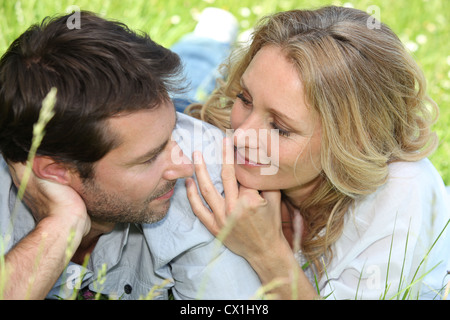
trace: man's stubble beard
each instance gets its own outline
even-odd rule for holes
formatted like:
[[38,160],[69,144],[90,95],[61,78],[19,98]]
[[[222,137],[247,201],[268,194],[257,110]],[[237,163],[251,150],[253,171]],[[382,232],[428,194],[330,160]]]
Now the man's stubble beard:
[[170,199],[161,202],[156,206],[152,206],[151,202],[165,194],[174,188],[176,181],[170,181],[159,191],[151,195],[143,203],[136,203],[122,200],[120,194],[107,192],[100,187],[93,179],[87,179],[83,181],[83,198],[85,202],[88,214],[92,220],[101,222],[124,223],[154,223],[159,221],[165,217],[169,209],[170,203]]

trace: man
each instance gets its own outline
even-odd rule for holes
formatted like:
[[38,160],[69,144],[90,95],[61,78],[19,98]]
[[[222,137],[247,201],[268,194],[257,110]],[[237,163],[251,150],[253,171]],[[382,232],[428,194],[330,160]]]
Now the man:
[[[250,298],[260,286],[259,279],[246,261],[219,244],[192,213],[181,178],[193,175],[192,163],[185,155],[197,148],[211,150],[216,132],[211,127],[176,112],[169,95],[178,89],[172,81],[180,70],[180,62],[177,55],[153,42],[147,35],[137,35],[121,23],[104,20],[90,13],[82,12],[80,28],[71,29],[67,27],[68,16],[57,17],[31,27],[12,44],[0,62],[0,151],[5,161],[0,159],[0,242],[4,263],[0,263],[0,294],[7,299],[69,298],[78,288],[85,297],[93,292],[122,299],[135,299],[148,296],[159,299],[167,299],[171,290],[176,300],[197,298],[222,299]],[[43,99],[53,86],[57,89],[55,114],[45,128],[45,135],[33,161],[33,169],[24,204],[14,205],[32,139],[33,124],[37,121]],[[212,163],[210,169],[215,183],[220,189],[220,165]],[[178,144],[171,138],[174,128],[178,132],[188,132]]]

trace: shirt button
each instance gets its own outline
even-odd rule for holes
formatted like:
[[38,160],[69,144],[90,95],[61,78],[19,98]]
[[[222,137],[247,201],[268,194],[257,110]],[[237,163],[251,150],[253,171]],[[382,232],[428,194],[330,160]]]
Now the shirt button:
[[124,291],[126,294],[130,294],[132,291],[132,286],[128,284],[127,283],[124,287]]

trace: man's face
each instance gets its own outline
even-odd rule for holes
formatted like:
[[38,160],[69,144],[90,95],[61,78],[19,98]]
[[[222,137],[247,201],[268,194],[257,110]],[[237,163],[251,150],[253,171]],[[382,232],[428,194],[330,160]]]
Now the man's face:
[[[108,132],[113,133],[119,144],[94,165],[94,178],[80,182],[78,191],[84,199],[89,214],[92,220],[108,222],[150,223],[158,221],[164,217],[169,209],[170,199],[173,194],[176,179],[191,176],[193,172],[193,166],[189,159],[184,155],[178,145],[170,139],[176,122],[176,115],[171,101],[152,110],[143,110],[112,117],[108,121]],[[171,154],[182,154],[183,162],[175,164],[172,160]]]

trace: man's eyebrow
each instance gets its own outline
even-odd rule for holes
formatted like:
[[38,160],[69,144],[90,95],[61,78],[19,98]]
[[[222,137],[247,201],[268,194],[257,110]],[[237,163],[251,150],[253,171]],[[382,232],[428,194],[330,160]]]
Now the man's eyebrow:
[[143,163],[155,157],[163,151],[167,145],[170,139],[165,141],[162,144],[146,153],[134,159],[129,163],[130,165],[139,164]]
[[131,165],[143,163],[156,156],[162,152],[166,147],[170,141],[172,137],[172,133],[174,130],[177,124],[178,118],[176,112],[175,114],[175,121],[174,126],[168,139],[166,140],[161,144],[155,148],[142,155],[137,157],[131,161],[130,162],[129,164]]

